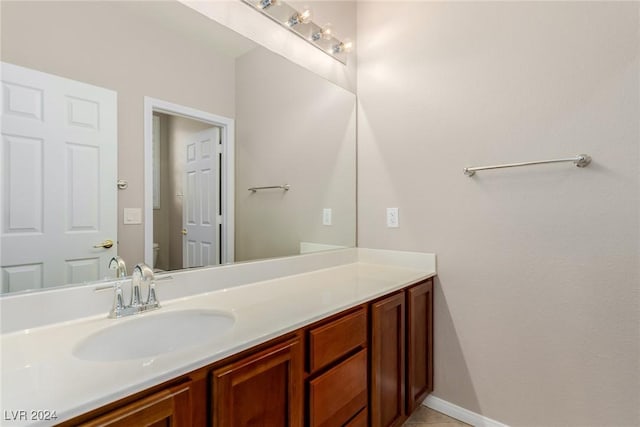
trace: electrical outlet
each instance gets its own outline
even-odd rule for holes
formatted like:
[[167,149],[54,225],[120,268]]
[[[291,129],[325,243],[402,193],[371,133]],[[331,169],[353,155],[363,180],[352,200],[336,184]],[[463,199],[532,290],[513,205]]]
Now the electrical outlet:
[[323,211],[323,225],[328,226],[332,225],[332,209],[330,208],[324,208]]
[[387,208],[387,227],[390,228],[398,228],[399,226],[399,209],[397,208]]

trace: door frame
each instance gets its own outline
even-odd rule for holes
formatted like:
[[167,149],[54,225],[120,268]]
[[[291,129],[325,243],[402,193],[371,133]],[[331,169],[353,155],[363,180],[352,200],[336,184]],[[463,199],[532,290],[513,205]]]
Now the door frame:
[[235,144],[234,119],[216,115],[203,111],[150,97],[144,96],[144,259],[146,264],[153,265],[153,160],[152,156],[153,136],[153,113],[158,112],[204,122],[220,128],[223,154],[221,177],[222,181],[222,192],[221,196],[222,210],[222,232],[220,237],[222,250],[221,259],[221,264],[234,262],[234,243],[235,239],[234,214],[235,199],[234,186]]

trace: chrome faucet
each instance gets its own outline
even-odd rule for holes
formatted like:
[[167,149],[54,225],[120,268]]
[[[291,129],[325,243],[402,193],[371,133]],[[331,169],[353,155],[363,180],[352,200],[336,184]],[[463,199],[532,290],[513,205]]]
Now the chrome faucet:
[[[152,269],[144,263],[140,263],[134,267],[131,279],[132,284],[130,301],[128,305],[122,304],[122,291],[120,286],[120,282],[117,282],[114,288],[115,292],[114,301],[114,305],[109,314],[109,318],[117,318],[131,315],[159,308],[160,306],[156,295],[154,275]],[[140,286],[141,282],[147,284],[148,293],[145,301],[142,302]]]
[[[115,256],[111,258],[108,267],[109,269],[116,270],[116,279],[124,279],[127,275],[127,271],[125,261],[119,256]],[[114,296],[113,307],[111,311],[110,316],[114,313],[119,312],[125,307],[123,297],[121,286],[122,281],[118,280],[114,286]]]
[[[147,283],[147,294],[146,301],[143,305],[150,306],[156,305],[152,308],[158,308],[158,302],[156,297],[154,275],[153,270],[147,265],[143,263],[135,265],[132,277],[132,297],[135,301],[136,298],[140,304],[140,282]],[[133,299],[131,305],[135,305]]]
[[127,276],[127,272],[126,265],[123,259],[119,256],[113,256],[110,261],[108,268],[114,270],[115,268],[116,272],[116,277],[119,278],[124,278]]

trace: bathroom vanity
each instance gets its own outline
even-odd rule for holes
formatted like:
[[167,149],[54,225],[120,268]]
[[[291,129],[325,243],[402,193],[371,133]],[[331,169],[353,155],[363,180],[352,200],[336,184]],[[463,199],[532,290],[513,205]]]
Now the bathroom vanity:
[[163,423],[170,425],[184,425],[245,426],[258,424],[269,426],[367,426],[370,417],[372,426],[400,426],[432,389],[433,379],[432,350],[433,336],[432,321],[433,279],[428,279],[402,290],[345,311],[170,381],[75,418],[61,425],[133,425]]
[[[224,272],[225,267],[177,273],[172,281],[158,281],[158,296],[163,307],[154,312],[125,319],[107,319],[102,315],[3,334],[2,410],[55,410],[60,425],[203,425],[226,426],[259,425],[322,426],[399,426],[433,388],[433,279],[436,263],[434,255],[358,249],[350,249],[277,260],[230,266],[231,272]],[[233,317],[233,326],[210,340],[206,330],[197,331],[202,342],[154,355],[131,357],[105,346],[102,354],[88,356],[80,352],[83,343],[111,328],[137,324],[163,316],[197,310],[213,310]],[[213,291],[162,300],[182,282],[185,290],[215,288],[216,279],[223,282]],[[229,285],[228,278],[242,273],[246,275],[282,276],[240,285]],[[170,325],[156,336],[181,334]],[[39,420],[27,420],[35,425]]]

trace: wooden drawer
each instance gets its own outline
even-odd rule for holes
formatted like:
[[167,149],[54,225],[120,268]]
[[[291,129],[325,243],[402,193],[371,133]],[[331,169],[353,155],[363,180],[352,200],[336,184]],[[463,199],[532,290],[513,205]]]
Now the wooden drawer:
[[309,382],[309,419],[311,427],[325,427],[342,426],[367,405],[367,350],[363,349],[328,371]]
[[365,408],[361,410],[358,414],[345,425],[345,427],[368,427],[368,410],[365,406]]
[[308,333],[309,351],[309,361],[308,366],[309,372],[313,372],[323,367],[360,346],[366,346],[367,336],[367,318],[365,309],[360,309],[357,311],[346,315],[325,325],[310,329]]

